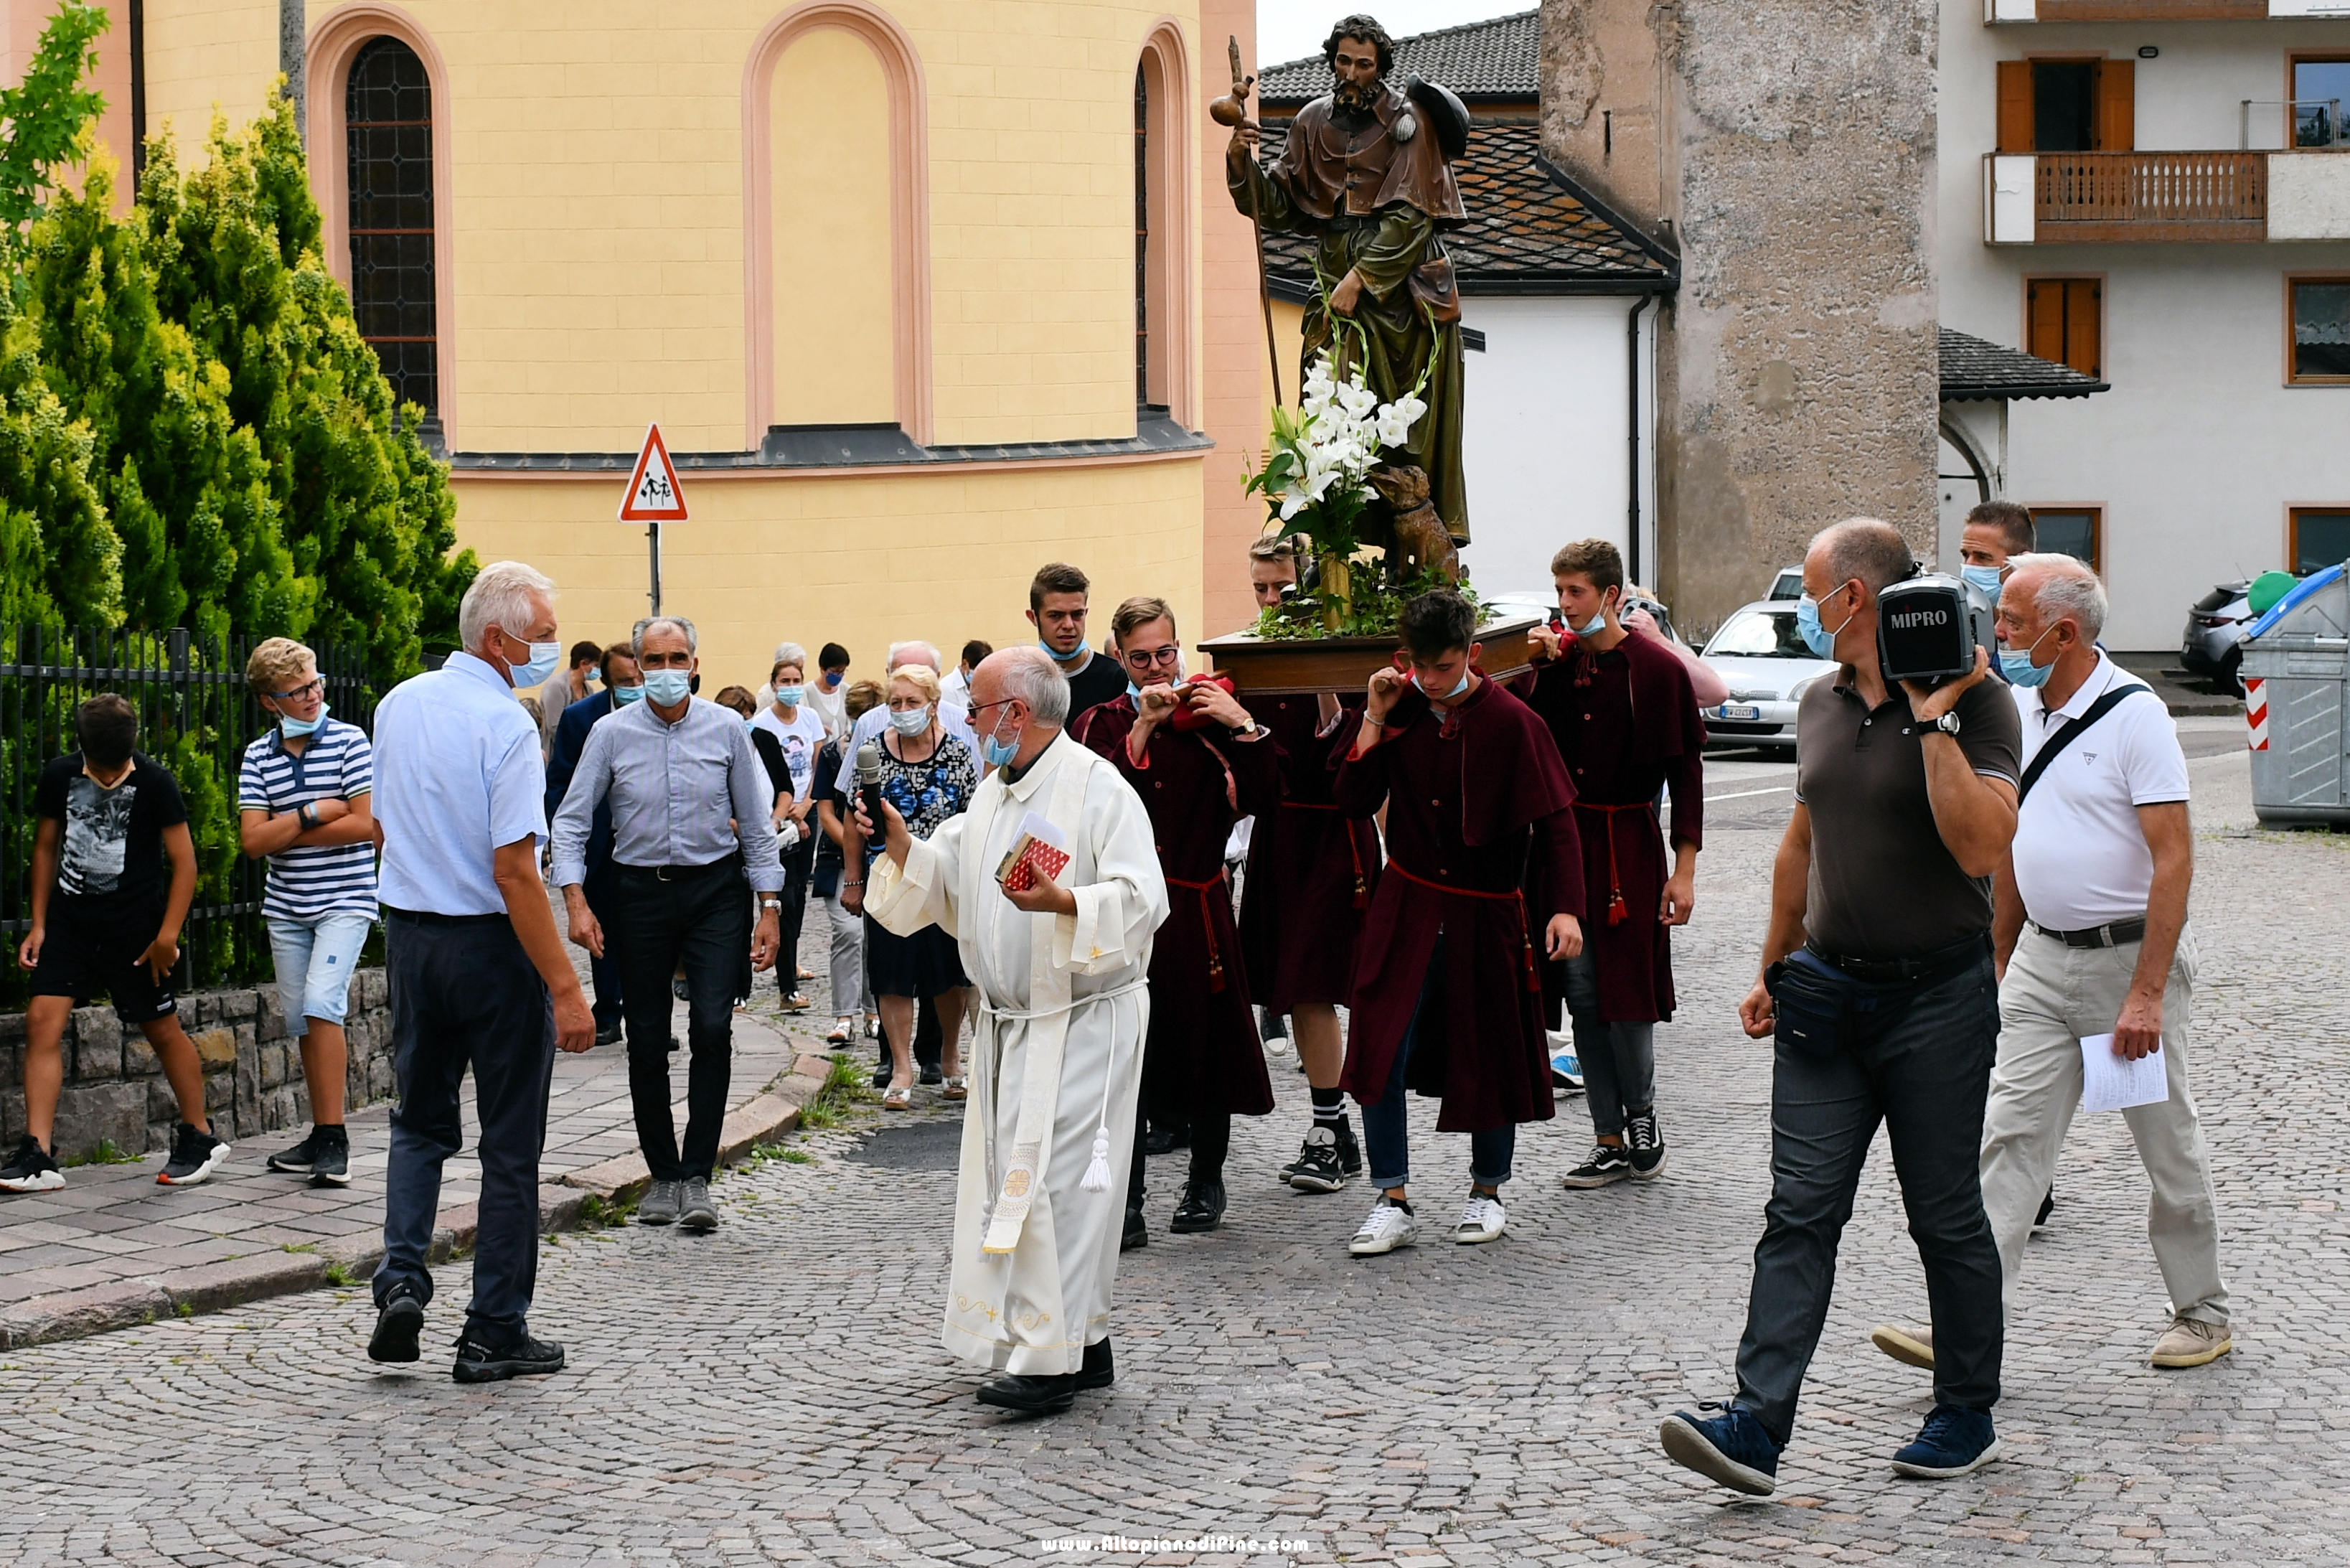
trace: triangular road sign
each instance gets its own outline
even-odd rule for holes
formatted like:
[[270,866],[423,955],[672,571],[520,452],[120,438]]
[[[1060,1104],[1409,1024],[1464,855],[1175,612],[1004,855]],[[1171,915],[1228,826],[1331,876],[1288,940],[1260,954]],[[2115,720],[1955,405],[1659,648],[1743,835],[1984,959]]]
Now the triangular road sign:
[[620,521],[630,523],[664,523],[688,520],[688,513],[676,472],[656,423],[650,424],[618,516]]

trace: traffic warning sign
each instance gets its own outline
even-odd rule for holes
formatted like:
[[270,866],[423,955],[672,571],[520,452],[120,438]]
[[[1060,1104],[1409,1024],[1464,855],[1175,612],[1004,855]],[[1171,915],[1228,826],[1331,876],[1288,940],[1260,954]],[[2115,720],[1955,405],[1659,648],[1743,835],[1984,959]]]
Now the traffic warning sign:
[[656,422],[649,426],[618,516],[621,522],[656,524],[688,520],[688,512],[677,473]]

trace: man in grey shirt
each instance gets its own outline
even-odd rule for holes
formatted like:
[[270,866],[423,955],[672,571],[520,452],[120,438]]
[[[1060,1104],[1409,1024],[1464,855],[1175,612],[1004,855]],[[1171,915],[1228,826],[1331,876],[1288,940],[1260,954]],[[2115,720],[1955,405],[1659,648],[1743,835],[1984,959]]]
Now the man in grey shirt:
[[[683,618],[661,617],[638,621],[631,639],[646,697],[594,726],[553,826],[553,875],[566,899],[571,941],[606,957],[607,935],[584,897],[587,848],[594,812],[609,798],[615,879],[610,957],[619,971],[635,1122],[652,1182],[638,1210],[640,1222],[708,1231],[718,1222],[708,1191],[730,1085],[732,1013],[746,941],[754,971],[776,962],[784,874],[770,826],[774,791],[742,720],[732,711],[690,694],[698,664],[694,627]],[[689,1116],[681,1152],[674,1131],[668,1054],[672,1050],[671,981],[681,961],[689,995]],[[743,884],[746,876],[759,903],[754,932]]]

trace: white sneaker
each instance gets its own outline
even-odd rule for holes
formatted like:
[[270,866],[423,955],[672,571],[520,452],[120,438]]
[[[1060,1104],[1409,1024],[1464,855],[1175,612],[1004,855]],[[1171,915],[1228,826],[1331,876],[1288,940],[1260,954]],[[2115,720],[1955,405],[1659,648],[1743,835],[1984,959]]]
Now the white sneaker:
[[1417,1240],[1419,1229],[1417,1219],[1403,1208],[1382,1196],[1348,1244],[1350,1253],[1358,1257],[1383,1254],[1411,1244]]
[[1498,1199],[1472,1189],[1463,1208],[1461,1219],[1452,1232],[1452,1239],[1458,1243],[1466,1245],[1487,1242],[1502,1237],[1506,1227],[1506,1212]]

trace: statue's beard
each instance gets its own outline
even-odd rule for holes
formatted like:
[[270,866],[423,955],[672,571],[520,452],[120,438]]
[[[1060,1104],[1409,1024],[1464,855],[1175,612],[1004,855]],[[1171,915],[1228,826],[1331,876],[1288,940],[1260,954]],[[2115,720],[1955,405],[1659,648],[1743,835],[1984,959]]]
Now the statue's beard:
[[1336,108],[1342,113],[1367,114],[1373,109],[1380,96],[1380,83],[1377,78],[1368,82],[1358,82],[1346,78],[1338,78],[1334,85],[1333,96]]

